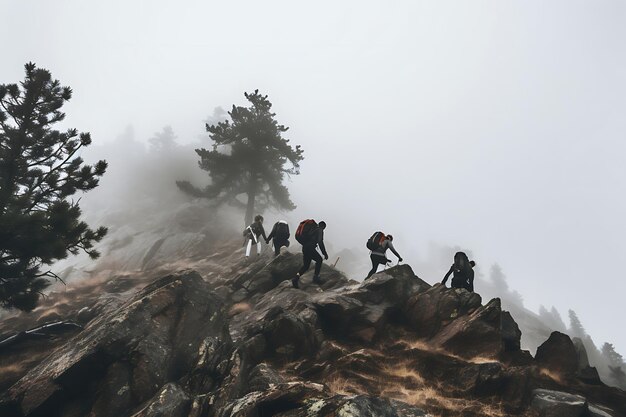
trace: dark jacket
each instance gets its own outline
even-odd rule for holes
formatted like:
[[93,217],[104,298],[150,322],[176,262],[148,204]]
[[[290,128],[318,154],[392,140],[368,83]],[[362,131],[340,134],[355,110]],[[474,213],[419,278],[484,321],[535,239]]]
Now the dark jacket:
[[255,221],[246,229],[252,233],[248,233],[248,235],[247,239],[251,239],[255,241],[256,242],[258,241],[260,236],[262,236],[266,241],[267,239],[266,235],[262,222],[258,222]]
[[453,278],[451,284],[451,288],[464,288],[473,293],[474,270],[469,266],[465,268],[461,269],[457,267],[453,264],[442,280],[442,284],[445,285],[450,275],[453,274]]
[[328,257],[326,249],[324,243],[324,230],[318,227],[316,231],[312,235],[311,239],[307,243],[303,245],[303,251],[305,248],[310,249],[319,246],[322,253],[325,257]]
[[268,243],[271,239],[286,240],[290,237],[290,235],[288,229],[288,225],[287,228],[287,235],[285,236],[277,236],[277,234],[278,228],[280,223],[287,225],[287,223],[282,221],[280,221],[275,223],[269,235],[266,240]]

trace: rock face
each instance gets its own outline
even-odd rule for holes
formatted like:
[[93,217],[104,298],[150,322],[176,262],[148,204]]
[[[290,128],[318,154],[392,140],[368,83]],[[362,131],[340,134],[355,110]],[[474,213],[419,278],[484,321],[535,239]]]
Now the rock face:
[[554,331],[550,336],[549,339],[545,342],[537,349],[536,358],[537,363],[553,372],[558,374],[565,378],[570,378],[574,376],[578,370],[579,366],[578,354],[570,337],[562,333]]
[[[0,373],[0,380],[7,388],[0,397],[0,416],[43,416],[62,417],[85,416],[187,417],[266,416],[495,416],[626,415],[626,394],[594,380],[580,377],[587,367],[568,336],[554,333],[539,350],[535,359],[520,349],[520,331],[513,317],[501,308],[499,298],[482,304],[479,295],[424,282],[406,265],[388,269],[359,284],[331,267],[322,268],[322,285],[312,284],[310,272],[302,277],[300,289],[293,289],[290,280],[300,266],[302,256],[284,253],[274,259],[264,256],[241,261],[241,252],[223,253],[217,258],[199,259],[196,272],[188,270],[162,276],[138,291],[120,281],[107,288],[121,288],[116,294],[100,294],[101,300],[89,306],[77,306],[71,317],[82,317],[85,329],[49,341],[50,352],[42,352],[9,377]],[[0,354],[1,365],[22,359],[32,345],[15,345]]]
[[[3,406],[7,409],[17,410],[19,415],[86,415],[111,416],[128,415],[137,404],[149,401],[160,389],[166,389],[164,396],[175,398],[181,397],[180,389],[163,386],[188,374],[192,380],[202,379],[202,385],[208,388],[213,387],[220,381],[219,364],[214,362],[216,353],[230,351],[231,342],[222,302],[212,294],[208,286],[197,273],[190,272],[165,277],[146,287],[122,306],[91,322],[86,329],[52,354],[28,373],[4,395]],[[206,358],[206,350],[212,350],[212,355]]]

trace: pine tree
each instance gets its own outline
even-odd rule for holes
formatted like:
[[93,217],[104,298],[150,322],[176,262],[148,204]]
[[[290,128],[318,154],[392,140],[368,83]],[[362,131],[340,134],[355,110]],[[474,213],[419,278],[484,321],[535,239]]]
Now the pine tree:
[[615,351],[613,344],[606,342],[603,345],[601,350],[602,354],[609,363],[611,365],[615,367],[620,367],[625,364],[622,355]]
[[162,131],[154,134],[154,136],[149,139],[150,147],[151,151],[158,152],[164,152],[169,151],[176,146],[176,140],[177,138],[171,126],[167,126],[163,127]]
[[96,187],[107,166],[105,161],[99,161],[94,166],[85,165],[78,152],[92,142],[89,133],[78,133],[75,128],[63,132],[54,129],[54,125],[66,118],[60,107],[71,98],[72,90],[68,87],[62,87],[58,80],[52,80],[51,73],[28,62],[25,66],[25,79],[19,84],[0,85],[0,305],[6,308],[13,307],[31,311],[36,305],[43,291],[53,279],[60,278],[50,270],[43,270],[45,266],[83,250],[93,258],[100,255],[92,246],[106,234],[106,228],[101,227],[94,231],[80,219],[81,212],[78,202],[69,198],[79,191],[87,191]]
[[490,279],[498,296],[513,304],[520,306],[524,305],[523,304],[523,299],[519,292],[510,290],[506,277],[498,263],[492,265],[490,272]]
[[271,112],[272,103],[256,89],[254,93],[244,93],[247,100],[251,103],[250,107],[233,106],[229,113],[230,119],[213,125],[205,124],[213,143],[213,150],[196,149],[196,153],[200,156],[199,167],[208,172],[212,183],[203,190],[197,188],[186,181],[177,181],[179,188],[193,196],[211,198],[218,204],[224,203],[245,208],[245,224],[251,223],[255,210],[262,210],[267,207],[274,207],[281,210],[293,210],[295,206],[283,181],[286,175],[298,175],[303,151],[298,144],[294,149],[282,135],[289,129],[275,121],[275,113]]
[[579,319],[574,311],[570,309],[568,312],[570,320],[570,332],[572,337],[585,338],[586,332]]
[[566,326],[560,314],[557,309],[553,306],[551,309],[551,313],[554,318],[557,325],[557,330],[559,330],[565,332],[566,330]]

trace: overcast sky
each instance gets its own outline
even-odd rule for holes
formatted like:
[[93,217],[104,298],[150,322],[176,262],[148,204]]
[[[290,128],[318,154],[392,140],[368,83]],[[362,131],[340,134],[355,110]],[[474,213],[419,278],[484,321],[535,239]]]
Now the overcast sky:
[[[290,127],[287,137],[306,150],[301,174],[289,185],[298,208],[292,217],[326,219],[328,239],[339,245],[362,248],[367,237],[378,228],[397,236],[397,248],[408,263],[426,258],[429,241],[470,249],[485,272],[494,261],[500,263],[512,287],[524,295],[525,305],[536,311],[539,305],[556,306],[565,317],[569,308],[574,309],[597,344],[610,341],[625,355],[626,335],[618,330],[626,313],[626,167],[626,3],[622,1],[434,1],[426,2],[316,1],[108,1],[104,2],[0,0],[2,50],[0,84],[22,80],[24,63],[31,60],[74,89],[74,98],[66,107],[69,125],[91,133],[96,144],[112,141],[131,124],[138,139],[145,140],[165,125],[171,125],[182,142],[196,142],[213,108],[245,104],[243,92],[258,89],[269,95],[280,122]],[[442,277],[423,277],[432,284]],[[442,276],[450,265],[441,265]]]

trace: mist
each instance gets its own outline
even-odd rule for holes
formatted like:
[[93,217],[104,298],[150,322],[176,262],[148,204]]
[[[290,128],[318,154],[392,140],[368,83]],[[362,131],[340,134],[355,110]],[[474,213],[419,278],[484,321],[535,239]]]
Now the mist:
[[[623,167],[626,97],[625,3],[616,1],[495,2],[402,2],[391,5],[373,2],[318,3],[308,6],[290,2],[187,2],[183,5],[159,1],[88,4],[77,1],[0,2],[4,21],[0,33],[7,42],[0,67],[0,83],[21,81],[24,62],[33,61],[74,90],[65,125],[91,132],[94,143],[83,155],[88,162],[106,158],[110,166],[98,188],[82,197],[84,213],[92,226],[117,219],[110,227],[155,227],[149,221],[191,201],[176,188],[175,181],[185,179],[201,185],[209,179],[197,166],[196,147],[211,147],[204,125],[207,118],[224,116],[218,109],[244,104],[243,92],[258,89],[269,96],[278,121],[291,128],[285,136],[305,150],[300,176],[291,177],[288,187],[298,208],[290,213],[265,213],[266,224],[284,217],[293,227],[304,218],[324,219],[331,261],[346,249],[357,259],[340,259],[337,266],[361,280],[370,266],[364,241],[377,229],[395,235],[394,245],[416,274],[431,284],[440,281],[450,265],[454,248],[469,251],[485,278],[495,262],[504,270],[509,289],[520,294],[524,306],[538,313],[540,306],[554,307],[566,318],[569,308],[575,311],[597,343],[611,342],[619,352],[626,352],[626,336],[615,327],[616,317],[623,317],[626,286],[619,268],[625,253],[626,176]],[[176,138],[169,146],[149,141],[168,125]],[[239,228],[238,217],[233,216],[233,229]]]

